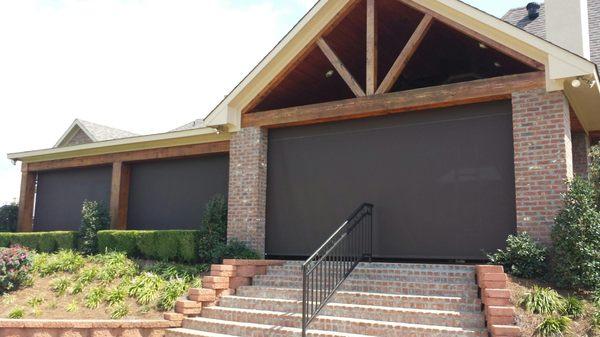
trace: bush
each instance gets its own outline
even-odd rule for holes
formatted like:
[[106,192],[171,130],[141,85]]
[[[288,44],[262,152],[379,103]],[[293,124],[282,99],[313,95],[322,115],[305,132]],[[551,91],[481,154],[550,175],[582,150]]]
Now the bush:
[[42,276],[52,275],[59,272],[73,273],[80,270],[85,264],[85,259],[80,253],[70,250],[62,250],[55,254],[38,254],[34,256],[33,263],[34,270]]
[[563,306],[561,310],[561,314],[573,319],[577,319],[583,316],[585,311],[584,304],[581,300],[574,296],[569,296],[565,298]]
[[526,278],[535,278],[544,275],[546,270],[546,265],[545,265],[547,253],[546,248],[534,241],[532,237],[526,233],[521,233],[517,235],[509,235],[507,242],[507,246],[505,250],[498,250],[496,253],[488,255],[491,263],[503,265],[508,272],[514,276]]
[[0,207],[0,232],[14,232],[17,230],[18,210],[18,206],[15,202],[10,204],[4,205]]
[[66,249],[75,249],[77,238],[77,232],[71,231],[53,231],[51,232],[41,232],[19,233],[0,233],[0,247],[8,247],[12,245],[19,245],[39,252],[48,253]]
[[82,220],[79,231],[78,240],[78,247],[81,252],[88,255],[96,253],[98,248],[97,231],[104,230],[109,228],[110,219],[106,207],[101,203],[94,201],[89,201],[85,200],[82,206]]
[[227,217],[227,203],[224,197],[220,195],[214,197],[207,203],[202,221],[202,226],[199,237],[198,246],[199,255],[201,262],[210,263],[218,263],[220,258],[220,251],[226,243]]
[[569,185],[569,189],[564,198],[564,208],[556,218],[552,233],[554,259],[552,271],[554,280],[558,286],[573,289],[594,289],[600,286],[600,214],[596,206],[596,195],[592,183],[577,176]]
[[216,249],[217,253],[221,260],[217,261],[220,263],[222,259],[259,259],[260,257],[257,253],[247,247],[244,243],[234,240],[233,240],[227,244],[222,245]]
[[29,271],[30,271],[32,264],[29,252],[23,248],[18,246],[14,246],[10,248],[0,248],[0,294],[17,288],[30,277]]
[[199,231],[189,230],[148,230],[138,231],[107,230],[98,232],[98,248],[100,252],[108,251],[125,252],[128,256],[163,261],[195,262],[197,259],[197,244]]
[[571,321],[568,317],[560,316],[556,317],[552,316],[550,317],[546,317],[538,326],[536,330],[536,335],[547,337],[562,336],[568,331]]
[[519,302],[519,305],[523,306],[526,311],[536,314],[550,314],[562,311],[564,306],[563,298],[554,290],[550,288],[542,288],[534,285],[530,291],[523,295]]

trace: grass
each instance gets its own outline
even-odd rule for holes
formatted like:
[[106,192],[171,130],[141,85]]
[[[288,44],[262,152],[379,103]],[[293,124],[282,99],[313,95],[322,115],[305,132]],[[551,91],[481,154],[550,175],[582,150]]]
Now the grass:
[[33,254],[32,285],[0,296],[0,318],[72,318],[75,314],[76,318],[114,319],[150,319],[162,317],[162,312],[170,310],[174,307],[175,301],[189,289],[200,285],[200,278],[208,269],[207,265],[193,266],[160,262],[133,260],[120,253],[109,253],[86,257],[71,251],[63,251],[53,254]]
[[553,288],[551,284],[544,281],[522,279],[514,277],[509,277],[509,287],[512,293],[511,302],[516,304],[518,325],[523,329],[523,336],[555,336],[600,337],[600,306],[595,305],[592,294],[583,292],[577,293]]

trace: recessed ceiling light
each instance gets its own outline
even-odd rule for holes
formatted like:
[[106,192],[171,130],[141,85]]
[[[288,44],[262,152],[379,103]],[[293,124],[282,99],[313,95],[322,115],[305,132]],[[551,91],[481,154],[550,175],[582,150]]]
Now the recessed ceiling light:
[[502,64],[501,63],[496,61],[495,63],[494,61],[494,66],[497,68],[501,68],[502,66]]
[[485,44],[480,42],[479,45],[480,48],[482,49],[486,49],[488,48],[486,44],[485,46]]
[[331,78],[334,74],[335,73],[334,70],[331,69],[329,70],[325,73],[325,77],[327,78]]
[[571,86],[575,88],[579,88],[581,85],[581,81],[579,79],[575,79],[571,82]]

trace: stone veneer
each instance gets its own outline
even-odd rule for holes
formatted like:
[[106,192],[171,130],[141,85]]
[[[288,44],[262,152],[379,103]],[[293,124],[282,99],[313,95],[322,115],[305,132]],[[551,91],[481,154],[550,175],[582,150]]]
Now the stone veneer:
[[246,244],[261,255],[265,253],[265,226],[267,171],[267,154],[268,130],[260,128],[252,127],[242,129],[233,136],[230,145],[229,180],[228,205],[228,225],[227,234],[228,240],[236,239]]
[[573,168],[574,174],[581,177],[588,178],[588,172],[590,161],[589,153],[590,149],[590,138],[586,132],[577,132],[572,134]]
[[527,232],[540,241],[546,244],[550,242],[550,234],[554,218],[563,205],[561,196],[566,190],[565,182],[573,177],[573,163],[568,100],[562,91],[548,93],[544,89],[515,93],[512,96],[515,179],[517,228],[517,232]]

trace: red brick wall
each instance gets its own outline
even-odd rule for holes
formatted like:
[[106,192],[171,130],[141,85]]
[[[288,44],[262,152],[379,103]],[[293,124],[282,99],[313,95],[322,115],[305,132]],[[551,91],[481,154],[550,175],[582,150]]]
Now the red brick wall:
[[566,98],[562,92],[556,92],[548,93],[543,90],[513,93],[512,97],[513,111],[513,132],[514,144],[517,229],[520,232],[526,231],[543,243],[550,243],[550,233],[554,218],[562,206],[561,194],[566,191],[565,181],[573,177],[573,166],[569,111],[569,106]]
[[574,174],[582,177],[587,178],[588,176],[588,170],[590,161],[589,156],[590,143],[589,136],[584,132],[578,132],[572,134],[573,165]]
[[259,128],[244,128],[233,136],[230,146],[229,181],[228,206],[228,227],[227,234],[228,240],[236,239],[245,243],[260,254],[264,254],[265,246],[265,221],[267,170],[267,130]]

